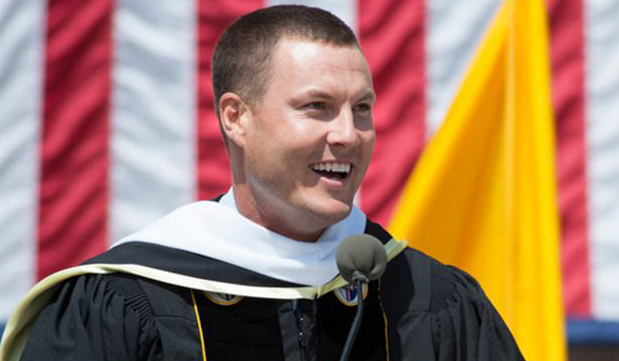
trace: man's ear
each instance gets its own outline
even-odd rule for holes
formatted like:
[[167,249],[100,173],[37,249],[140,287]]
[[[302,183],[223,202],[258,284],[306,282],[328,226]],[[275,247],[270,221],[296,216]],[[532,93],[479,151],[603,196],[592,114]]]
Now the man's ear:
[[247,105],[237,94],[230,92],[225,92],[220,98],[219,102],[221,123],[222,129],[228,139],[233,143],[242,148],[244,147],[245,141],[247,118],[251,116],[251,111]]

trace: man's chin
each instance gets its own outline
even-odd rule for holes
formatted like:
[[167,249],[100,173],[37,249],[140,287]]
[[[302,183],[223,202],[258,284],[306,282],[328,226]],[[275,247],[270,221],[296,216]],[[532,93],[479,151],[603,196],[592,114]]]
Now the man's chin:
[[338,222],[344,219],[349,215],[352,210],[352,205],[344,202],[334,201],[323,205],[317,209],[313,209],[314,213],[324,220],[329,226]]

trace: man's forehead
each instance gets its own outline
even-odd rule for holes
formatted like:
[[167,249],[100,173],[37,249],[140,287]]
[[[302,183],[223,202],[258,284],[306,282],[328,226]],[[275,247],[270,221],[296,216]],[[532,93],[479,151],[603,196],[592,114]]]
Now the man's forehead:
[[[343,70],[351,68],[357,68],[369,71],[367,61],[359,48],[355,45],[346,45],[332,44],[327,42],[292,38],[282,38],[274,49],[271,59],[271,64],[272,68],[286,64],[294,64],[298,66],[314,63],[319,63],[324,66],[340,66]],[[357,54],[353,58],[353,62],[338,61],[345,59],[351,59],[343,54],[335,54],[341,50],[348,51],[352,51]]]

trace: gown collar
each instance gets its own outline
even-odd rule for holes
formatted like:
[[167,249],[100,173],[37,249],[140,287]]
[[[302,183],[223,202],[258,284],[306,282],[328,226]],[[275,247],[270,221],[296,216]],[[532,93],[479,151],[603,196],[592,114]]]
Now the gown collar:
[[138,241],[175,248],[217,259],[280,280],[301,284],[317,286],[328,282],[339,273],[336,265],[335,256],[339,243],[346,237],[364,232],[367,220],[365,215],[358,207],[353,206],[351,213],[344,219],[327,228],[317,241],[313,243],[296,241],[269,230],[257,224],[238,213],[231,188],[218,202],[206,201],[199,201],[180,207],[137,232],[121,239],[112,246],[114,247],[127,242]]

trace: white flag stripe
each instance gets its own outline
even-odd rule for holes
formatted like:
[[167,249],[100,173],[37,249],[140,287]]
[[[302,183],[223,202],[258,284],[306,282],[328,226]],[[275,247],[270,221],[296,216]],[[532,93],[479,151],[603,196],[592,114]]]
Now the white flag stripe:
[[127,0],[119,0],[115,12],[113,85],[111,127],[111,152],[110,241],[114,241],[141,228],[148,223],[180,205],[193,201],[196,197],[197,188],[196,163],[196,137],[197,11],[195,1],[174,1],[138,2]]
[[36,277],[37,258],[39,147],[41,128],[44,37],[46,24],[44,12],[46,3],[42,0],[23,2],[19,0],[5,0],[0,3],[0,229],[2,233],[0,240],[0,262],[2,269],[0,278],[0,320],[6,319],[21,297],[32,285]]
[[481,40],[500,5],[501,0],[482,0],[461,2],[446,0],[426,0],[426,69],[427,74],[426,93],[427,125],[428,137],[438,130],[458,89],[471,60],[475,54]]
[[586,84],[586,114],[587,168],[589,187],[589,230],[593,297],[592,301],[593,315],[599,319],[619,319],[619,283],[617,279],[619,272],[619,109],[619,0],[608,0],[602,1],[593,0],[585,2]]
[[267,0],[265,5],[270,6],[286,4],[298,4],[312,7],[316,7],[324,9],[334,14],[347,24],[356,33],[358,33],[358,0],[340,0],[336,1],[330,0],[312,0],[298,1],[276,0]]

